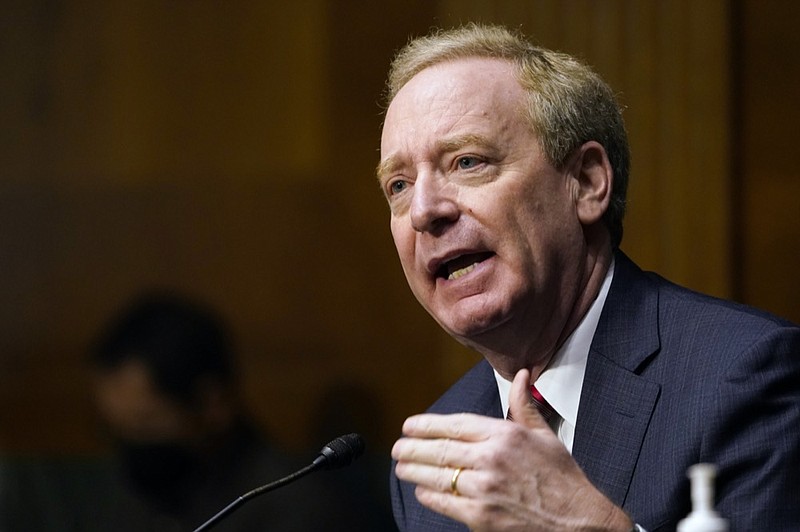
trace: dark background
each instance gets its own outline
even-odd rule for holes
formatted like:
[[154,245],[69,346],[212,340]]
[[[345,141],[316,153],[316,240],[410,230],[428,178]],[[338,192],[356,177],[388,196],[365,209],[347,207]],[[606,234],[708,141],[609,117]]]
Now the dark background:
[[381,120],[380,99],[388,61],[409,35],[470,20],[497,21],[520,27],[540,43],[585,57],[621,93],[633,149],[631,200],[623,248],[643,266],[702,291],[747,302],[800,322],[798,198],[800,185],[796,169],[800,38],[800,4],[788,0],[694,1],[403,1],[23,0],[4,2],[0,23],[0,452],[31,454],[90,454],[106,448],[95,419],[85,359],[88,345],[108,317],[141,289],[156,286],[180,289],[214,306],[227,317],[237,340],[247,401],[256,418],[281,444],[298,449],[321,446],[319,409],[341,404],[350,430],[364,433],[373,449],[387,451],[406,416],[422,410],[476,358],[448,339],[416,303],[404,281],[388,230],[388,210],[375,182]]

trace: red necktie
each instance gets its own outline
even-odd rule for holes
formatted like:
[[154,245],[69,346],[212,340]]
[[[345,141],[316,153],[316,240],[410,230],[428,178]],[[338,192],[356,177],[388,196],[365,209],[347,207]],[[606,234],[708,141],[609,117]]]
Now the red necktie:
[[550,424],[551,420],[557,415],[556,411],[552,407],[535,387],[534,385],[530,385],[531,396],[531,400],[547,423]]
[[[550,404],[544,398],[534,385],[530,385],[531,399],[531,403],[535,406],[546,422],[549,426],[557,414]],[[507,420],[513,420],[509,409],[507,416]]]

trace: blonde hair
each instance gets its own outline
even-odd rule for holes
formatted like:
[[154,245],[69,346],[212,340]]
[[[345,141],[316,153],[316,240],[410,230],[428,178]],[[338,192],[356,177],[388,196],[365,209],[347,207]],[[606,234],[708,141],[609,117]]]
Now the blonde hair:
[[574,150],[586,142],[593,140],[603,145],[608,155],[614,174],[611,202],[604,216],[604,221],[610,233],[613,247],[618,247],[622,238],[622,221],[624,216],[629,169],[629,147],[620,107],[610,87],[589,67],[574,57],[533,45],[521,35],[501,26],[470,24],[459,28],[448,30],[436,30],[429,35],[413,39],[399,52],[391,63],[386,89],[386,105],[390,104],[400,89],[419,72],[436,64],[471,57],[495,58],[509,61],[514,65],[517,79],[528,95],[527,117],[549,162],[556,167],[562,167]]

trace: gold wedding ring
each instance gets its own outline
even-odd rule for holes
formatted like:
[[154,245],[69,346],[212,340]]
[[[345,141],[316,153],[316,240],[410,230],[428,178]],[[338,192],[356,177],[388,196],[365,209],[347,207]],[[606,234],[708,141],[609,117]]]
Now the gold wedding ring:
[[457,487],[458,479],[462,471],[461,466],[455,469],[451,479],[450,488],[451,486],[451,492],[458,497],[459,493]]

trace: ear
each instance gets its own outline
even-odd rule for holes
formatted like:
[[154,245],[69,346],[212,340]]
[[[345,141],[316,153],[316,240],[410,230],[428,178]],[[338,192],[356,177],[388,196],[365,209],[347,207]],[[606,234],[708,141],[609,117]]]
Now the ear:
[[579,221],[585,226],[591,225],[599,221],[608,208],[610,203],[613,184],[613,171],[605,149],[601,144],[595,141],[589,141],[578,148],[573,158],[570,169],[575,180],[574,198]]

